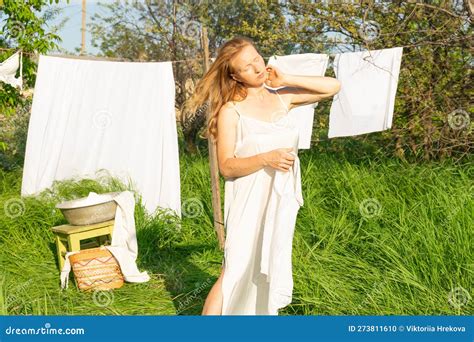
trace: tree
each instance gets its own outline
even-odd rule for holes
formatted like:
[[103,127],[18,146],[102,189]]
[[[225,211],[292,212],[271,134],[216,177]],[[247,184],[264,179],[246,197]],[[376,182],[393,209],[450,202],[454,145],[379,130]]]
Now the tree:
[[[197,133],[205,123],[203,111],[196,113],[180,113],[180,106],[193,88],[194,83],[203,73],[201,65],[202,56],[198,33],[201,25],[208,27],[211,56],[225,40],[238,34],[252,38],[263,55],[303,53],[307,52],[328,53],[381,49],[404,45],[404,51],[395,108],[394,122],[391,130],[365,136],[334,140],[334,145],[349,139],[366,141],[404,158],[410,156],[427,160],[445,156],[468,156],[473,147],[471,114],[472,108],[469,103],[470,80],[468,71],[471,66],[472,30],[470,2],[461,0],[421,2],[416,1],[333,0],[309,2],[303,1],[226,0],[222,1],[147,1],[143,3],[121,4],[116,3],[107,5],[113,11],[110,16],[98,19],[93,25],[93,33],[105,55],[161,61],[195,59],[174,65],[177,88],[177,110],[188,149],[193,152]],[[319,121],[314,130],[315,136],[325,135],[328,128],[328,116],[318,115]],[[317,113],[328,112],[329,102],[317,107]],[[333,73],[331,66],[326,73]]]
[[[59,9],[49,9],[41,17],[39,12],[42,8],[54,1],[39,0],[18,1],[13,0],[0,1],[0,21],[2,25],[0,33],[0,60],[2,61],[6,59],[19,49],[23,49],[23,81],[24,87],[33,87],[36,76],[36,62],[29,53],[46,53],[57,46],[60,37],[54,33],[45,31],[45,24],[59,13]],[[13,162],[6,160],[13,159],[20,164],[24,151],[21,146],[14,146],[8,141],[16,141],[18,127],[15,127],[15,114],[28,118],[31,101],[27,94],[22,94],[19,89],[15,88],[8,84],[0,82],[0,164],[5,167]],[[57,4],[59,0],[54,0]]]

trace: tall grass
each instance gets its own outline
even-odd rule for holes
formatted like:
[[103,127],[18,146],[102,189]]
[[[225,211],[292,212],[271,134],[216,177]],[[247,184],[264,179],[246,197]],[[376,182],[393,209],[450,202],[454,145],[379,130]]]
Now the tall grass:
[[19,198],[20,170],[13,173],[1,173],[0,182],[3,191],[0,198],[1,209],[0,222],[2,229],[0,233],[2,274],[0,282],[2,297],[1,312],[11,314],[175,314],[169,293],[166,289],[163,275],[158,272],[149,255],[154,255],[163,244],[168,244],[173,231],[170,227],[173,217],[164,220],[150,219],[145,212],[140,199],[135,214],[141,230],[137,232],[141,257],[138,267],[150,270],[152,280],[145,284],[129,284],[111,293],[82,293],[72,286],[62,292],[59,285],[59,272],[53,234],[50,227],[66,223],[61,213],[55,209],[55,204],[68,199],[86,196],[91,190],[99,193],[122,190],[134,190],[122,184],[116,179],[103,179],[99,181],[88,179],[78,181],[70,180],[55,183],[52,188],[45,191],[36,197]]
[[[304,205],[298,214],[293,251],[294,291],[292,304],[280,312],[284,315],[331,314],[378,315],[407,314],[413,315],[473,314],[473,273],[474,203],[473,184],[474,168],[473,164],[457,165],[447,162],[411,164],[379,156],[375,151],[369,158],[355,154],[321,153],[311,150],[301,152]],[[0,243],[1,247],[0,314],[102,314],[106,315],[141,314],[167,315],[172,314],[200,314],[205,297],[219,275],[222,258],[213,228],[209,168],[206,154],[190,157],[181,152],[181,192],[183,215],[182,220],[165,211],[153,216],[147,214],[138,195],[135,216],[139,246],[138,267],[152,275],[149,283],[128,284],[100,297],[78,291],[71,280],[68,290],[60,290],[56,252],[51,227],[66,222],[54,207],[59,201],[86,196],[90,191],[103,192],[133,189],[130,185],[113,178],[62,181],[35,197],[20,197],[21,169],[0,172]],[[12,213],[12,203],[18,206],[20,214]]]
[[474,214],[473,165],[456,166],[447,162],[436,164],[412,165],[389,159],[374,162],[369,160],[359,165],[325,155],[306,154],[304,160],[304,193],[305,205],[301,208],[297,222],[294,246],[294,274],[295,288],[293,304],[284,311],[288,314],[426,315],[472,314],[473,266]]

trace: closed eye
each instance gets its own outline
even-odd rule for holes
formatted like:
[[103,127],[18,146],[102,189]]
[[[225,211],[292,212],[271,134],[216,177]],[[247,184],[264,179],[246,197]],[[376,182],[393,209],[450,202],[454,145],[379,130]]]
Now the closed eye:
[[[249,65],[251,64],[249,64],[245,67],[244,71],[247,71],[249,69]],[[258,61],[258,60],[260,56],[256,56],[253,61]]]

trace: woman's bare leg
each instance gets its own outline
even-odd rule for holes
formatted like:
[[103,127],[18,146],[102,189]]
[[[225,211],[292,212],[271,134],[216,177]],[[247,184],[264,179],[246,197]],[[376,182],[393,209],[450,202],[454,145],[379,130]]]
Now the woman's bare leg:
[[221,274],[216,282],[211,289],[207,297],[202,311],[202,315],[222,315],[222,304],[223,300],[222,291],[222,280],[224,273],[224,267],[222,268]]

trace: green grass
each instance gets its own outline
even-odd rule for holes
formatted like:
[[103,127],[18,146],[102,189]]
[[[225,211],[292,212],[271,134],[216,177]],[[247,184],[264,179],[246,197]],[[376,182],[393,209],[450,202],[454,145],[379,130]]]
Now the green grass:
[[[408,165],[397,161],[387,160],[358,165],[325,156],[308,155],[304,162],[304,186],[305,204],[299,213],[294,246],[294,269],[295,289],[293,305],[284,311],[289,314],[413,315],[472,314],[473,310],[472,299],[465,305],[450,305],[448,298],[452,290],[461,287],[472,296],[473,274],[472,243],[474,235],[474,204],[473,181],[474,168],[454,166],[449,164]],[[372,215],[364,213],[364,204],[366,199],[380,210]],[[464,304],[465,291],[452,298],[455,303]]]
[[[473,315],[473,283],[474,197],[473,190],[474,168],[473,164],[456,165],[450,162],[434,162],[423,164],[410,164],[379,156],[375,151],[365,156],[354,153],[323,152],[314,149],[301,152],[304,205],[299,211],[294,241],[293,258],[294,290],[292,304],[281,311],[282,315]],[[98,315],[149,315],[200,314],[204,300],[219,275],[223,254],[219,249],[212,225],[212,215],[210,181],[206,154],[190,157],[181,151],[181,192],[184,214],[182,221],[165,211],[154,217],[147,215],[141,202],[137,205],[135,215],[139,248],[138,267],[151,275],[151,281],[141,284],[127,284],[100,298],[77,290],[72,279],[67,290],[61,290],[54,242],[50,227],[65,223],[61,213],[53,208],[59,201],[86,196],[90,191],[101,192],[133,189],[130,185],[106,176],[100,180],[70,180],[58,182],[39,196],[20,198],[21,170],[0,171],[0,241],[1,247],[0,314]],[[20,214],[15,217],[15,205],[19,205]]]

